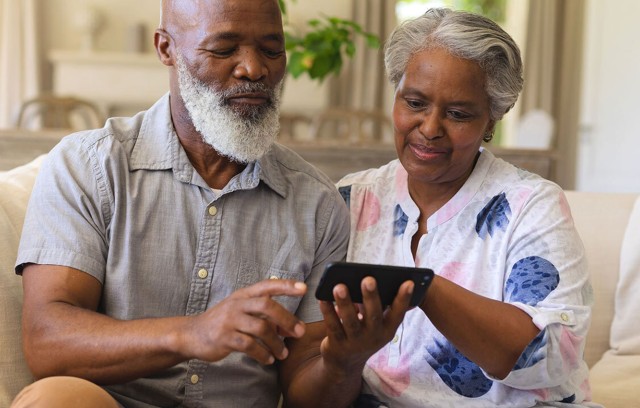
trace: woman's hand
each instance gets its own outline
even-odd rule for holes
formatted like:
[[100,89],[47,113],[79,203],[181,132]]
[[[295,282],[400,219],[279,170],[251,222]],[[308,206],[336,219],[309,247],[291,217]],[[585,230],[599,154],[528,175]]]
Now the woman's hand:
[[362,370],[367,360],[376,352],[392,339],[406,312],[410,307],[410,302],[415,284],[411,281],[403,282],[391,306],[384,311],[380,301],[375,279],[371,277],[365,277],[361,283],[363,298],[363,304],[354,304],[351,300],[347,287],[342,284],[336,285],[333,290],[335,305],[331,302],[321,301],[320,308],[324,316],[327,333],[321,344],[321,353],[327,369],[336,370],[336,374],[343,374],[355,370]]

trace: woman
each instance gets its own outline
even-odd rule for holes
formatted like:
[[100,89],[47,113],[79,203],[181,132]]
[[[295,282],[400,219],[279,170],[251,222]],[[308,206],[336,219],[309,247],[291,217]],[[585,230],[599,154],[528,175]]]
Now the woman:
[[[396,28],[385,49],[386,70],[395,88],[393,118],[398,159],[382,167],[347,176],[337,184],[350,207],[352,228],[348,253],[349,261],[433,268],[436,275],[421,306],[407,312],[391,341],[369,357],[363,372],[363,390],[356,406],[426,407],[556,406],[575,405],[589,406],[588,368],[582,358],[592,299],[582,244],[575,230],[564,194],[556,184],[501,161],[480,145],[491,140],[497,122],[515,103],[523,85],[521,56],[513,39],[491,20],[467,12],[435,9]],[[344,332],[337,336],[329,330],[330,343],[344,343],[357,324],[351,304],[339,299],[337,310],[322,305],[326,323],[331,328],[341,321]],[[361,306],[359,319],[365,331],[367,309]]]

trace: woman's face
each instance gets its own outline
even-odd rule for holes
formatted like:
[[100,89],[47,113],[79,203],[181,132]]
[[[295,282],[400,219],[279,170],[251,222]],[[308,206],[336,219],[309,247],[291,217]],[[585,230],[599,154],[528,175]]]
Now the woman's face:
[[396,90],[393,111],[396,150],[399,158],[409,175],[409,181],[460,188],[471,172],[484,135],[493,129],[495,122],[490,119],[489,99],[485,89],[485,73],[476,63],[455,57],[439,47],[417,53],[410,59],[406,70]]

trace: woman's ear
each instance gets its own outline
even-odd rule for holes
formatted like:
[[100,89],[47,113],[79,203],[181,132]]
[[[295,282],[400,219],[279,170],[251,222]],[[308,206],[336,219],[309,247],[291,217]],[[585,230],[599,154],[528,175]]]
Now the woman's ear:
[[487,129],[487,133],[489,133],[494,134],[497,121],[492,119],[491,121],[490,119]]
[[162,28],[158,28],[155,32],[154,37],[154,45],[159,59],[164,65],[169,66],[174,66],[173,52],[174,46],[172,37]]
[[496,122],[495,120],[490,120],[487,127],[485,132],[483,135],[483,141],[487,143],[489,143],[493,138],[495,130]]

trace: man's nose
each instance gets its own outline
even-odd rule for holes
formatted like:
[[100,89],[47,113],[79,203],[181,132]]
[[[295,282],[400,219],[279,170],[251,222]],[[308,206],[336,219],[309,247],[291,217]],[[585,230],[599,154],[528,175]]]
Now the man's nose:
[[254,82],[264,79],[268,73],[268,68],[265,63],[264,56],[260,55],[259,50],[249,49],[243,49],[239,54],[239,59],[234,70],[234,76],[239,79],[248,80]]

